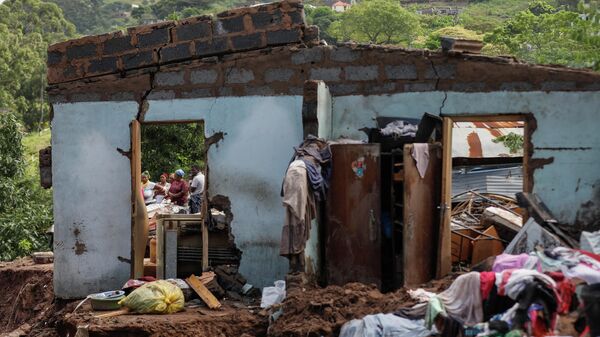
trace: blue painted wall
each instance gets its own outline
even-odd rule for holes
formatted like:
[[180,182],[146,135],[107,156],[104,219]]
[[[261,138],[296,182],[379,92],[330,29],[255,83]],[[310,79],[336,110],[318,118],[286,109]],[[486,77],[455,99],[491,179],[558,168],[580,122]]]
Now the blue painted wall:
[[117,148],[128,151],[130,147],[130,134],[129,123],[135,118],[138,108],[137,103],[93,102],[89,103],[55,104],[52,125],[52,137],[54,213],[54,290],[57,297],[64,298],[80,298],[102,290],[120,289],[130,276],[130,265],[118,257],[129,259],[131,250],[131,187],[130,160],[118,152]]
[[367,126],[376,127],[375,116],[393,116],[415,118],[420,118],[424,112],[451,116],[468,114],[479,115],[510,113],[532,113],[537,121],[537,129],[532,136],[534,150],[532,158],[553,158],[553,162],[534,172],[534,192],[539,194],[560,221],[569,224],[574,224],[585,215],[600,223],[600,135],[599,129],[600,92],[504,92],[470,93],[448,92],[447,96],[442,92],[427,92],[369,96],[351,96],[333,97],[333,138],[346,137],[358,139],[367,139],[366,135],[357,129]]

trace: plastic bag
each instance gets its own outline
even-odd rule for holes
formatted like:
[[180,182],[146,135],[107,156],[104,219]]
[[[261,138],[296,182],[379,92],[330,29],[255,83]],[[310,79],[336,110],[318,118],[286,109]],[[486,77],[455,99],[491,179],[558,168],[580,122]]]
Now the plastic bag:
[[119,302],[120,305],[124,306],[137,313],[146,314],[171,314],[182,310],[184,306],[184,296],[182,290],[174,284],[163,280],[147,283],[136,289],[130,294]]
[[262,295],[261,304],[261,308],[267,308],[275,304],[281,303],[285,299],[286,295],[285,286],[285,281],[279,280],[274,282],[275,286],[273,287],[267,287],[263,288]]

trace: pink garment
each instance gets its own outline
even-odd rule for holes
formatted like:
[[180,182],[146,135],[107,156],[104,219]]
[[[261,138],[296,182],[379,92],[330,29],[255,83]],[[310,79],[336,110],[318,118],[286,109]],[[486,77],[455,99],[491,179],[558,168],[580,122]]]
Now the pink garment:
[[505,254],[503,254],[496,256],[492,269],[492,271],[498,273],[508,269],[519,269],[523,267],[529,258],[529,254],[521,254],[517,255]]
[[488,297],[495,283],[495,275],[497,275],[493,272],[481,272],[480,275],[480,283],[481,299],[485,301]]

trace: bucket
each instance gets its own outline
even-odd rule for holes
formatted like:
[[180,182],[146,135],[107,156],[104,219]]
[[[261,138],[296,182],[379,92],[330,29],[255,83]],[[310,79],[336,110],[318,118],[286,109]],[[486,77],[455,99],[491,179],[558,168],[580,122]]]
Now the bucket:
[[119,301],[125,297],[125,292],[120,290],[116,291],[111,291],[100,293],[93,294],[89,296],[91,301],[92,308],[97,311],[110,310],[116,310],[120,309]]

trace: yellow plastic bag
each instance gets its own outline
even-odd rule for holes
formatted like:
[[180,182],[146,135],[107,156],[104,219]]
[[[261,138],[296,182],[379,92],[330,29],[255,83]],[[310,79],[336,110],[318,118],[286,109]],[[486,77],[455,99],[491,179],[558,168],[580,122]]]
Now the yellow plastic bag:
[[137,313],[146,314],[171,314],[182,310],[184,306],[184,295],[180,288],[173,284],[163,280],[159,280],[153,282],[147,283],[136,289],[130,294],[119,302],[120,305],[124,306]]

